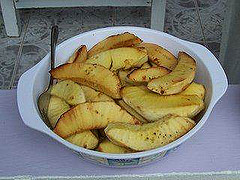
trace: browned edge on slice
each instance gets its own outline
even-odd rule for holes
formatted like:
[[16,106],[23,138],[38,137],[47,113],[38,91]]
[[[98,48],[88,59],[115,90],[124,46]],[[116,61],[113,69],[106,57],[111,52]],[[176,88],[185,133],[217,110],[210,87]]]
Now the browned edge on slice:
[[135,118],[129,114],[126,110],[123,109],[114,102],[107,101],[105,102],[89,102],[80,104],[72,108],[68,111],[63,114],[59,119],[54,129],[54,132],[60,136],[64,138],[65,138],[73,134],[87,130],[99,129],[104,128],[111,122],[125,122],[131,124],[140,124],[140,121]]
[[86,45],[81,45],[80,47],[75,50],[72,56],[71,55],[67,62],[68,63],[73,63],[78,62],[76,63],[85,62],[87,59],[87,49]]
[[153,79],[163,76],[171,72],[171,71],[163,67],[149,67],[151,68],[141,69],[137,69],[130,73],[128,76],[129,79],[135,82],[148,82]]
[[169,115],[162,118],[155,122],[146,124],[138,125],[132,125],[124,123],[110,123],[105,129],[105,133],[110,140],[116,144],[125,147],[132,149],[136,151],[143,151],[152,149],[160,147],[168,144],[174,141],[182,136],[192,129],[195,125],[194,121],[186,117],[182,117],[173,115]]
[[88,57],[90,57],[96,54],[107,50],[112,49],[123,47],[126,47],[133,46],[142,42],[142,40],[133,34],[128,32],[126,32],[124,33],[110,36],[103,40],[98,43],[91,48],[88,52]]
[[69,64],[65,64],[61,65],[54,69],[50,71],[51,76],[56,79],[63,80],[69,79],[77,83],[88,86],[94,89],[104,93],[112,97],[112,98],[119,99],[120,97],[120,92],[121,84],[119,79],[117,75],[116,75],[108,69],[99,65],[94,65],[86,63],[73,63]]
[[176,57],[169,51],[162,47],[156,44],[150,43],[142,43],[138,46],[143,47],[147,48],[149,60],[154,63],[158,65],[159,66],[164,67],[170,70],[173,70],[176,66],[178,62]]
[[194,79],[196,71],[196,63],[194,59],[186,53],[184,52],[179,52],[178,57],[179,61],[175,69],[170,73],[164,76],[149,81],[147,87],[152,91],[157,93],[161,95],[167,95],[176,94],[181,92],[185,90],[191,83]]
[[123,108],[130,114],[136,118],[143,123],[147,123],[148,121],[142,116],[134,109],[122,100],[118,100],[117,102],[119,106],[121,106]]
[[81,132],[80,132],[72,135],[66,138],[65,140],[66,140],[71,143],[80,147],[82,147],[88,149],[94,149],[98,146],[99,140],[97,136],[92,132],[89,130]]

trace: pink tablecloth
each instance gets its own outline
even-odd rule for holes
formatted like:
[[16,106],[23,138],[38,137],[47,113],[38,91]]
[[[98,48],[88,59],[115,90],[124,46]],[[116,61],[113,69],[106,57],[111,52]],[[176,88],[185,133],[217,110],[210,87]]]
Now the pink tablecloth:
[[56,176],[99,175],[145,174],[181,172],[195,172],[228,171],[226,170],[235,171],[240,170],[240,86],[231,85],[225,95],[215,107],[209,119],[201,130],[190,139],[182,145],[174,152],[157,162],[138,168],[120,169],[116,169],[99,166],[83,160],[59,143],[47,136],[39,132],[26,127],[19,116],[16,100],[16,90],[0,90],[0,176],[30,175],[39,176],[49,175]]

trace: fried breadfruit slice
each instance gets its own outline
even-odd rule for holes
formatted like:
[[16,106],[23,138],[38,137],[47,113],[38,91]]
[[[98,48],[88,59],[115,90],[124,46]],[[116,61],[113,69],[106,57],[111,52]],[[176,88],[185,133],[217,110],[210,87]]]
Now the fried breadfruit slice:
[[145,62],[141,67],[141,69],[146,69],[151,68],[151,65],[147,62]]
[[160,67],[154,63],[150,61],[151,62],[149,62],[152,67]]
[[151,67],[149,68],[143,69],[139,69],[135,70],[128,75],[128,78],[133,81],[136,82],[148,82],[153,79],[164,76],[165,75],[171,72],[167,69],[163,67]]
[[145,47],[147,49],[148,53],[149,60],[154,63],[158,65],[159,66],[164,67],[170,70],[172,70],[176,67],[177,63],[178,62],[176,58],[172,53],[160,46],[152,43],[142,43],[137,47]]
[[191,118],[198,114],[204,107],[204,103],[202,99],[195,95],[181,95],[179,94],[166,96],[162,96],[158,94],[152,92],[142,86],[133,86],[129,87],[124,87],[121,91],[121,95],[125,103],[132,107],[135,110],[142,116],[149,121],[156,121],[166,115],[171,114],[175,114],[181,116],[185,116]]
[[127,86],[132,84],[128,83],[126,79],[129,73],[129,71],[127,70],[123,71],[125,70],[121,70],[118,72],[118,76],[120,80],[121,84],[122,87]]
[[65,64],[60,66],[50,71],[52,77],[56,79],[63,80],[69,79],[77,83],[88,86],[94,89],[104,93],[112,97],[117,99],[120,98],[120,93],[121,84],[119,79],[117,75],[116,75],[108,69],[105,68],[99,65],[94,65],[86,63],[73,63],[69,64]]
[[119,69],[125,69],[123,70],[129,69],[135,67],[141,67],[142,64],[148,61],[148,57],[146,49],[141,47],[123,47],[121,48],[113,49],[102,52],[95,55],[86,60],[87,64],[88,63],[101,65],[108,69],[112,70],[110,71],[115,71]]
[[186,89],[194,79],[196,70],[196,63],[194,59],[184,52],[179,52],[179,53],[178,57],[179,61],[175,69],[170,73],[164,76],[154,79],[149,82],[148,83],[147,87],[152,91],[158,93],[162,95],[169,95],[179,93]]
[[51,96],[50,98],[48,107],[47,112],[47,116],[52,127],[54,128],[57,122],[61,115],[70,109],[70,106],[62,99],[56,96]]
[[113,142],[125,147],[132,149],[136,151],[143,151],[152,149],[164,146],[176,140],[185,134],[192,129],[195,125],[194,121],[186,117],[182,117],[171,115],[162,118],[155,122],[146,124],[138,125],[131,125],[124,123],[111,123],[105,128],[105,132],[108,138]]
[[97,137],[98,139],[99,137],[99,133],[97,129],[94,129],[90,131]]
[[81,131],[88,130],[105,128],[110,122],[124,122],[132,124],[135,124],[140,123],[138,120],[133,117],[114,102],[90,102],[88,103],[83,103],[76,106],[72,108],[61,116],[56,125],[54,129],[54,132],[60,136],[64,138]]
[[148,121],[144,118],[137,112],[131,107],[122,100],[118,100],[118,102],[117,102],[119,105],[120,106],[124,109],[130,114],[136,118],[143,123],[147,123]]
[[73,105],[75,105],[86,102],[84,93],[80,85],[70,80],[63,80],[65,81],[61,81],[56,84],[52,86],[50,93],[52,95],[58,96],[59,97],[65,100],[68,104]]
[[73,63],[77,62],[77,63],[81,62],[85,62],[87,58],[87,49],[86,45],[81,45],[80,47],[76,49],[72,55],[68,60],[67,63],[71,63],[75,62]]
[[129,33],[130,32],[126,32],[124,33],[110,36],[103,40],[98,43],[91,48],[88,52],[88,57],[90,57],[101,52],[106,51],[110,49],[113,49],[123,47],[128,47],[133,46],[142,42],[142,40],[133,34]]
[[85,98],[87,102],[93,102],[108,101],[115,101],[112,98],[101,92],[95,90],[89,87],[85,86],[81,86],[82,89],[85,95]]
[[119,154],[132,153],[133,151],[124,147],[119,146],[114,144],[110,141],[108,139],[104,139],[99,145],[97,149],[97,151],[104,152],[104,153]]
[[66,140],[71,143],[81,147],[83,147],[87,149],[95,149],[97,146],[99,141],[97,137],[96,137],[94,133],[89,130],[85,130],[87,131],[80,132],[70,136],[65,139]]
[[120,80],[122,87],[126,86],[139,85],[139,84],[129,79],[128,76],[133,70],[121,70],[118,72],[118,76]]
[[185,95],[197,95],[199,98],[204,99],[205,95],[205,87],[201,84],[197,84],[199,83],[192,82],[185,90],[178,94]]

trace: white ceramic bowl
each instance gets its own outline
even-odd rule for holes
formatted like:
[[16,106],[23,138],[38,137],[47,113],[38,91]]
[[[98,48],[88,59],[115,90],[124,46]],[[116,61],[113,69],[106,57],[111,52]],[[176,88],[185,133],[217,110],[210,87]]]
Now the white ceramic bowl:
[[69,148],[76,152],[85,159],[88,159],[98,163],[114,167],[125,167],[141,165],[163,157],[168,152],[178,146],[198,131],[206,121],[216,103],[226,91],[228,84],[226,76],[219,62],[209,50],[203,46],[198,44],[182,40],[165,33],[150,29],[137,27],[125,27],[110,27],[86,32],[69,39],[57,46],[56,59],[56,66],[64,63],[74,51],[78,47],[82,44],[86,44],[88,49],[101,40],[111,35],[122,33],[127,31],[133,33],[139,37],[145,42],[149,42],[158,44],[170,51],[171,51],[176,57],[179,51],[185,51],[195,59],[197,63],[197,71],[195,81],[204,84],[206,88],[206,96],[205,100],[206,106],[205,110],[200,114],[198,123],[192,130],[180,138],[166,146],[143,152],[128,154],[108,154],[82,148],[72,144],[66,141],[51,131],[41,119],[37,106],[37,99],[47,86],[49,79],[50,59],[50,55],[48,54],[36,65],[22,75],[18,83],[17,94],[18,105],[20,114],[25,124],[29,127],[45,133]]

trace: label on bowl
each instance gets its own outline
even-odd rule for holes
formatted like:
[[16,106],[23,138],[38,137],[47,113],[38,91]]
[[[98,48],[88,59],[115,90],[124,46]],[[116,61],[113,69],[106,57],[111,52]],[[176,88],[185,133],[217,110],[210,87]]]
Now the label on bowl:
[[163,152],[149,156],[144,157],[140,158],[140,164],[142,164],[150,162],[157,159],[165,156],[167,152],[168,151],[163,151]]
[[176,147],[167,151],[162,151],[164,152],[159,153],[144,157],[139,158],[121,159],[110,159],[99,157],[94,156],[83,153],[78,152],[74,151],[75,152],[82,158],[85,159],[92,161],[96,163],[98,163],[109,166],[116,167],[122,167],[126,166],[128,167],[145,164],[161,158],[169,154],[169,152],[175,151],[179,146]]
[[108,159],[108,164],[111,166],[129,166],[138,165],[139,163],[139,159],[141,158],[133,158],[131,159]]
[[107,162],[106,158],[93,156],[85,154],[82,156],[87,159],[96,161],[103,164],[106,164]]
[[90,155],[84,153],[76,152],[81,158],[96,162],[99,162],[97,163],[108,165],[107,159],[106,158],[98,157]]

